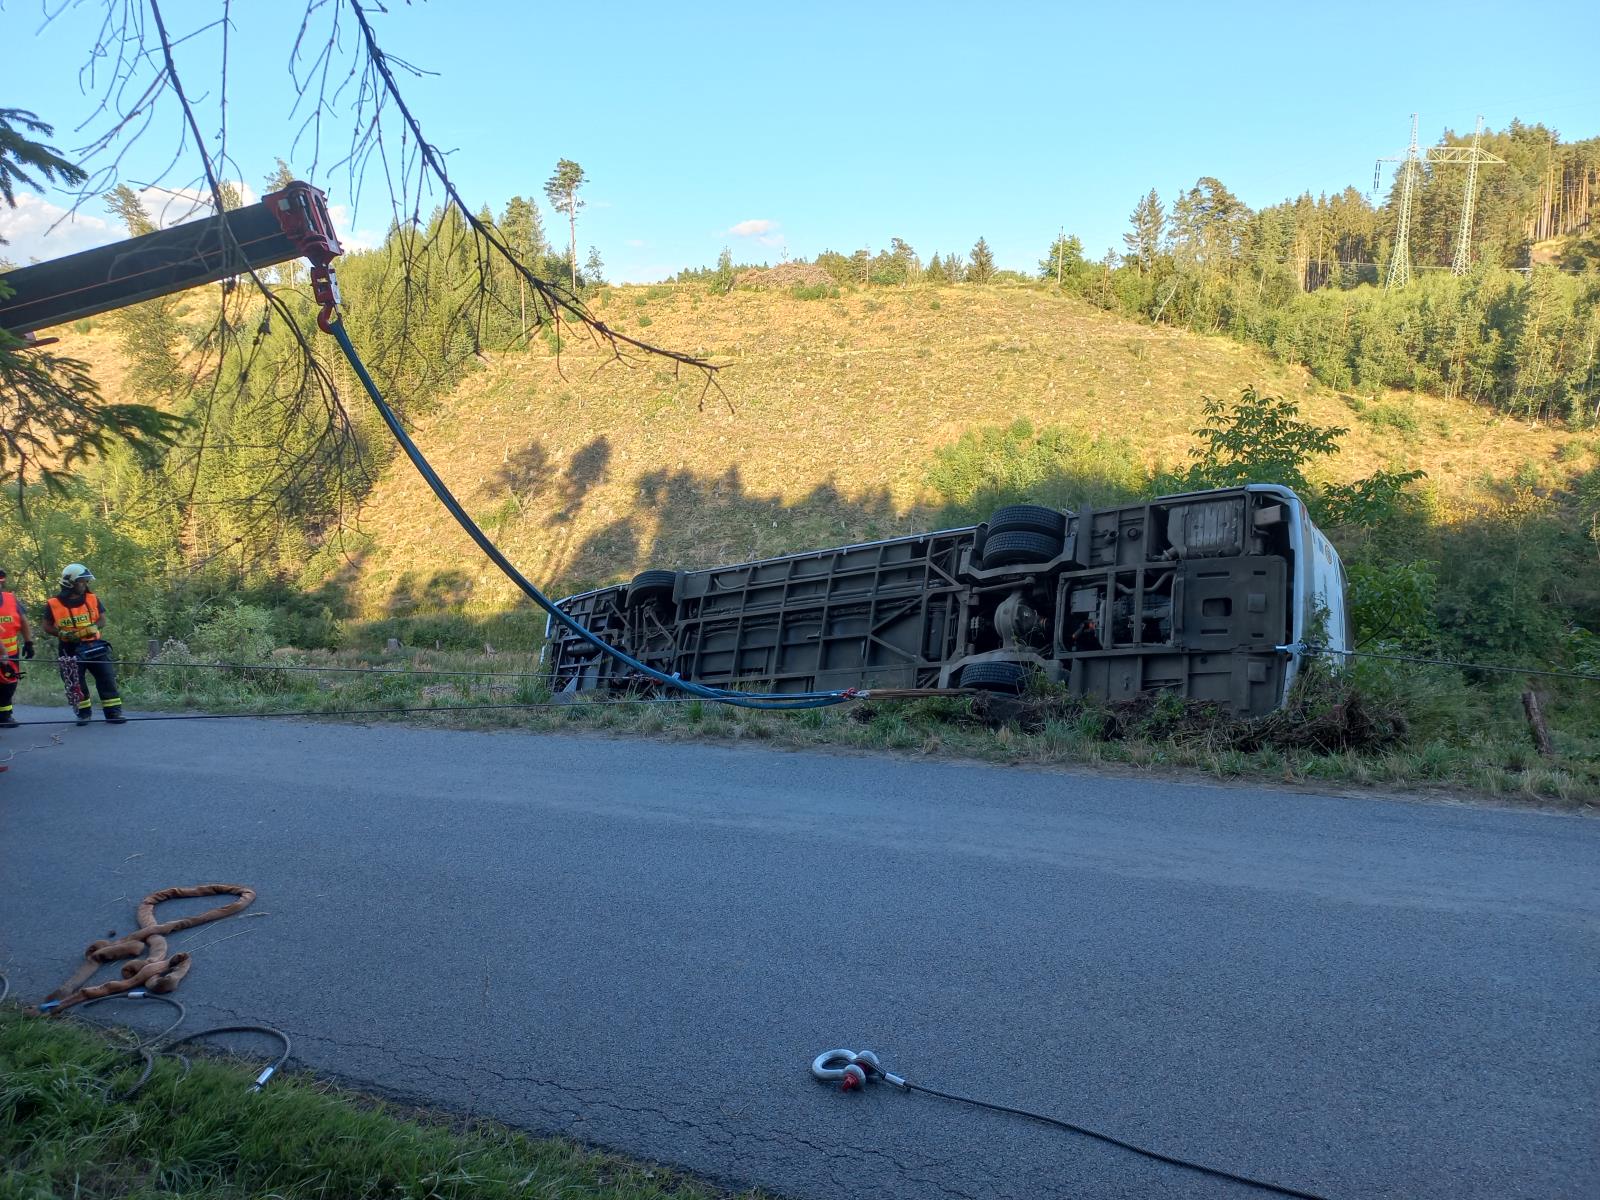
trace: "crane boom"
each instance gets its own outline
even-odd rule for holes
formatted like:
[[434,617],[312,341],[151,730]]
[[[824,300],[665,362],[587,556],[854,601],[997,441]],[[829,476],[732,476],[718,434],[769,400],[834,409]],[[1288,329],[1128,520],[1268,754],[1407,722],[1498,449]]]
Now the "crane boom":
[[342,251],[332,227],[324,192],[298,180],[256,204],[0,274],[0,279],[14,294],[0,299],[0,327],[19,337],[46,328],[304,257],[323,270]]

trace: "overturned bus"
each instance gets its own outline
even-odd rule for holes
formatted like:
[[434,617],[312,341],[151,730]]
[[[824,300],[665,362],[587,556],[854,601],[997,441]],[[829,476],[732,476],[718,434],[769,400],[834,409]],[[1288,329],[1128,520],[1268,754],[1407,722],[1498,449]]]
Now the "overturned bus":
[[[1218,703],[1240,716],[1263,715],[1281,706],[1301,665],[1304,643],[1315,641],[1334,654],[1351,648],[1344,574],[1338,555],[1291,489],[1275,485],[1246,485],[1073,513],[1032,505],[1006,506],[978,525],[696,571],[648,570],[624,584],[570,596],[559,607],[600,638],[662,672],[712,685],[775,692],[899,688],[965,688],[1018,693],[1033,672],[1085,696],[1114,701],[1157,690]],[[638,690],[646,685],[637,673],[552,620],[547,626],[545,664],[557,692]]]

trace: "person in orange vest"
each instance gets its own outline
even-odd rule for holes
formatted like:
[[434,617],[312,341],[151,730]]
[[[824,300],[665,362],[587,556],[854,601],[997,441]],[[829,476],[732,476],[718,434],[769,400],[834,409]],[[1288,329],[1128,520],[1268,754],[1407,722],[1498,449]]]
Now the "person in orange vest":
[[18,724],[13,715],[13,700],[21,675],[20,660],[34,658],[34,647],[25,611],[13,592],[4,589],[8,573],[0,568],[0,728],[16,728]]
[[119,724],[126,722],[111,660],[111,646],[102,636],[107,610],[89,586],[95,577],[82,563],[72,563],[63,569],[60,592],[48,599],[43,621],[45,632],[58,638],[58,664],[69,704],[73,708],[79,725],[89,724],[92,711],[85,674],[93,678],[106,721]]

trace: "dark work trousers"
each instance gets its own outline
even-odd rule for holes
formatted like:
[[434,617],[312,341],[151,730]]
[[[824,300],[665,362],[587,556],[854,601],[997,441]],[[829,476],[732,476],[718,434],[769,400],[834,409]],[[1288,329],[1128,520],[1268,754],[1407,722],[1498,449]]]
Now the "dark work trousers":
[[[18,685],[17,681],[7,682],[0,681],[0,722],[13,716],[13,701]],[[14,658],[9,660],[13,668],[20,668],[20,662]]]
[[[88,678],[92,677],[101,702],[102,710],[108,713],[119,712],[122,704],[112,664],[109,643],[102,642],[85,645],[60,644],[58,665],[65,688],[68,703],[82,719],[91,712],[92,703],[88,693]],[[89,646],[106,646],[105,651],[84,653]]]

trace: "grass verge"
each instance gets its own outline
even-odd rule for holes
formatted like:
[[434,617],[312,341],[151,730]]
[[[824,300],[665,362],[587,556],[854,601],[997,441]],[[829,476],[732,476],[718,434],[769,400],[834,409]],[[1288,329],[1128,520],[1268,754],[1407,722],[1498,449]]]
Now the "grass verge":
[[[1346,786],[1475,796],[1576,808],[1600,802],[1600,737],[1587,717],[1587,683],[1549,705],[1557,754],[1543,759],[1531,744],[1520,703],[1521,679],[1468,680],[1452,669],[1365,662],[1348,681],[1302,691],[1293,710],[1262,722],[1236,722],[1172,697],[1110,707],[1042,688],[1013,709],[966,697],[870,702],[792,713],[759,712],[692,700],[621,704],[591,700],[555,705],[533,655],[502,653],[494,657],[406,648],[396,655],[279,650],[272,658],[280,667],[364,667],[385,673],[206,668],[183,660],[123,671],[124,692],[133,708],[249,713],[344,709],[391,711],[421,705],[451,710],[434,715],[393,714],[400,719],[464,728],[647,735],[662,739],[765,743],[788,748],[846,748],[1041,766],[1075,766],[1320,788]],[[19,698],[26,703],[61,705],[59,686],[49,665],[32,667]],[[462,672],[456,675],[413,675],[408,669]],[[540,708],[486,708],[482,705],[548,705]]]
[[537,1139],[489,1122],[423,1115],[301,1075],[279,1076],[258,1095],[247,1092],[255,1070],[220,1060],[197,1059],[186,1078],[176,1060],[161,1059],[149,1084],[129,1103],[110,1102],[105,1095],[132,1082],[118,1071],[128,1060],[112,1038],[64,1020],[45,1020],[0,1007],[0,1195],[10,1200],[52,1200],[56,1197],[129,1198],[181,1195],[192,1200],[227,1200],[255,1196],[363,1198],[591,1197],[600,1200],[698,1200],[731,1194],[664,1168],[629,1161],[560,1139]]

